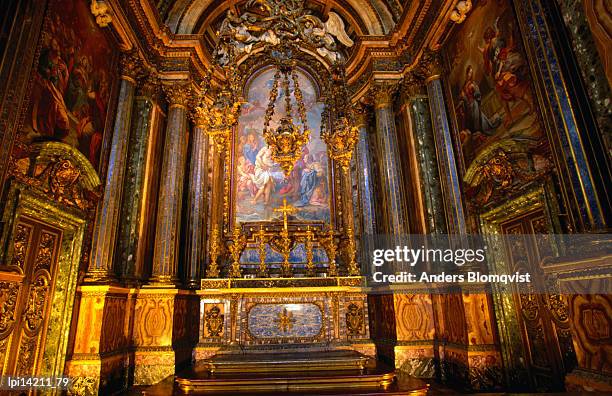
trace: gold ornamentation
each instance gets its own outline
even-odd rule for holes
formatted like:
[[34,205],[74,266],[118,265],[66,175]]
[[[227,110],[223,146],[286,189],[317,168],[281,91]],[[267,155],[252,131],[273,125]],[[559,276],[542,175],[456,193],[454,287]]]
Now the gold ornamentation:
[[359,136],[358,128],[352,125],[346,117],[342,117],[336,121],[332,130],[327,129],[320,135],[327,145],[330,158],[340,164],[344,172],[348,172],[354,148]]
[[191,99],[192,92],[191,88],[191,84],[187,81],[175,81],[170,83],[162,85],[163,90],[170,106],[179,106],[187,108]]
[[283,219],[283,228],[288,231],[288,215],[296,214],[297,210],[297,209],[291,205],[287,205],[287,201],[286,198],[283,198],[283,206],[279,208],[275,208],[273,212],[282,213]]
[[120,60],[120,70],[121,76],[126,77],[135,83],[137,79],[143,77],[143,70],[142,61],[139,56],[137,50],[132,50],[122,54]]
[[231,87],[223,87],[217,95],[213,104],[209,105],[205,97],[211,83],[205,80],[201,85],[199,101],[193,110],[192,116],[196,125],[202,127],[221,153],[228,149],[232,129],[236,124],[240,115],[240,109],[243,102],[237,98],[236,94],[232,91]]
[[27,249],[32,229],[31,227],[25,224],[21,223],[16,226],[14,239],[13,244],[13,252],[12,265],[19,267],[23,271],[25,263]]
[[279,208],[275,208],[274,211],[277,212],[282,213],[283,217],[283,228],[280,233],[280,239],[279,243],[280,247],[280,252],[283,257],[283,261],[281,267],[282,276],[286,277],[290,277],[292,274],[291,269],[291,265],[289,261],[290,252],[293,246],[293,241],[289,235],[288,226],[288,214],[294,214],[297,210],[293,206],[287,205],[286,198],[283,198],[283,206]]
[[15,322],[15,313],[17,298],[20,286],[15,282],[0,282],[0,339],[6,338],[12,330]]
[[42,269],[50,270],[56,240],[57,236],[53,234],[46,232],[42,232],[37,254],[35,261],[35,271]]
[[94,16],[99,27],[104,28],[108,26],[112,21],[112,12],[110,7],[106,1],[96,0],[91,0],[90,9],[91,12]]
[[206,273],[206,278],[214,278],[219,277],[219,267],[217,261],[220,255],[220,249],[221,245],[219,239],[219,232],[218,227],[214,226],[211,233],[210,248],[210,262],[207,268]]
[[347,232],[347,238],[348,238],[346,250],[347,254],[348,268],[348,272],[349,276],[356,276],[360,275],[359,267],[356,261],[356,249],[355,236],[352,227],[348,227]]
[[336,261],[337,249],[337,245],[335,233],[331,225],[327,232],[327,236],[322,235],[318,238],[323,246],[328,257],[329,262],[328,275],[331,276],[338,276],[337,264]]
[[315,267],[313,261],[314,256],[313,251],[314,232],[311,230],[310,226],[307,226],[305,241],[305,245],[307,262],[306,266],[307,270],[307,276],[315,276]]
[[429,50],[424,52],[418,64],[413,71],[414,74],[420,78],[424,79],[426,83],[432,80],[440,78],[443,70],[443,64],[441,59],[441,55],[437,52],[431,51]]
[[467,13],[471,10],[472,6],[471,0],[462,0],[457,2],[450,16],[451,21],[456,22],[454,23],[460,24],[466,19]]
[[283,308],[282,313],[281,311],[278,315],[278,326],[279,330],[285,333],[291,330],[295,321],[294,317],[293,319],[293,314],[285,308]]
[[205,317],[205,324],[208,332],[208,336],[214,338],[220,338],[223,331],[224,320],[224,316],[221,312],[221,309],[216,305],[206,312]]
[[55,161],[49,162],[47,166],[41,171],[34,176],[42,183],[43,191],[53,200],[61,204],[77,207],[84,210],[90,207],[89,203],[83,198],[84,191],[80,185],[81,171],[75,166],[71,160],[66,158],[56,157]]
[[362,334],[364,325],[364,313],[363,308],[359,306],[354,303],[350,303],[347,308],[347,311],[345,316],[347,332],[349,336],[353,336]]
[[232,235],[231,243],[228,249],[230,253],[232,260],[229,275],[230,278],[239,278],[243,275],[241,274],[240,261],[240,257],[247,243],[246,238],[242,233],[240,226],[236,225],[234,228]]
[[358,141],[359,131],[355,124],[355,119],[352,105],[347,87],[345,74],[342,68],[337,65],[333,68],[332,79],[328,88],[329,93],[326,98],[325,108],[322,114],[320,135],[326,144],[330,158],[340,164],[345,174],[348,174],[350,163],[356,142]]
[[[301,159],[303,147],[307,144],[310,137],[310,130],[308,129],[306,113],[301,90],[299,86],[297,74],[293,72],[294,68],[293,62],[289,59],[284,59],[279,62],[278,68],[274,76],[273,84],[270,93],[269,102],[264,119],[263,136],[272,153],[272,159],[280,165],[284,172],[285,176],[289,176],[297,160]],[[281,74],[283,74],[283,87],[285,98],[285,116],[281,118],[279,126],[274,130],[269,129],[270,124],[278,94],[278,84]],[[289,82],[290,76],[293,80],[294,84],[294,94],[298,107],[298,111],[302,125],[302,130],[293,123],[292,110]]]
[[68,390],[68,395],[81,396],[90,395],[94,395],[98,393],[98,380],[93,377],[85,377],[81,376],[73,379]]
[[353,46],[354,42],[345,31],[344,21],[333,11],[328,12],[328,20],[324,23],[304,6],[305,2],[295,1],[261,0],[252,0],[245,3],[248,10],[239,17],[232,9],[228,10],[219,30],[219,43],[215,51],[214,55],[218,63],[222,65],[229,63],[232,57],[253,52],[253,46],[276,47],[290,42],[295,43],[302,42],[316,49],[317,53],[331,63],[335,63],[344,60],[344,56],[338,51],[336,40],[348,47]]
[[35,333],[44,319],[45,300],[49,289],[49,281],[45,273],[38,276],[30,287],[26,305],[23,315],[26,327],[30,332]]
[[259,259],[259,263],[258,276],[261,277],[268,277],[269,274],[266,262],[266,256],[267,258],[266,249],[267,238],[266,233],[261,225],[257,234],[258,246]]

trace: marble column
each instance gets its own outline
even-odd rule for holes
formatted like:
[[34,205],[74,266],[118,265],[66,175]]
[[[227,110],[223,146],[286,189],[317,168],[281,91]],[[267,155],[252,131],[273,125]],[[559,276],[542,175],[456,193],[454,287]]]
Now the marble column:
[[556,8],[556,2],[517,0],[516,7],[519,24],[526,40],[526,51],[533,59],[533,68],[537,77],[536,82],[544,103],[550,110],[541,114],[550,124],[549,139],[558,163],[558,176],[570,220],[569,231],[580,232],[608,232],[612,223],[612,186],[610,153],[606,151],[602,136],[610,132],[600,130],[587,94],[578,77],[580,72],[577,66],[573,50],[567,46],[571,40],[567,37],[565,30],[560,28],[563,22]]
[[386,222],[384,231],[390,235],[401,235],[407,232],[406,214],[404,198],[404,191],[399,148],[391,95],[391,86],[379,85],[374,89],[376,125],[380,158],[378,159],[380,172],[383,197],[383,210]]
[[118,245],[118,272],[123,280],[137,281],[142,279],[147,244],[152,239],[150,223],[155,220],[151,212],[152,208],[148,201],[155,200],[150,194],[155,191],[153,187],[156,181],[155,158],[160,141],[159,135],[161,116],[158,106],[160,90],[159,80],[151,76],[147,76],[139,81],[134,104],[134,111],[129,142],[127,173],[125,179],[124,196],[130,199],[124,199],[122,207],[120,233]]
[[209,139],[205,132],[203,120],[195,118],[195,125],[191,142],[189,174],[189,182],[187,204],[187,223],[186,248],[186,282],[189,288],[198,288],[201,276],[201,266],[205,260],[206,232],[206,227],[208,216],[207,209],[208,201],[207,197],[208,183],[208,161]]
[[179,243],[180,239],[183,185],[185,172],[188,137],[188,111],[187,106],[191,91],[189,82],[176,82],[163,86],[169,105],[168,116],[165,134],[163,157],[158,203],[151,283],[159,285],[176,285],[178,281]]
[[454,146],[451,135],[451,131],[445,104],[442,85],[438,71],[436,67],[434,72],[426,80],[429,103],[433,125],[433,133],[437,155],[439,171],[446,215],[447,231],[450,234],[466,234],[466,223],[461,192],[461,180],[457,168]]
[[358,185],[358,189],[359,205],[361,209],[361,214],[362,224],[361,226],[363,235],[374,235],[376,227],[375,211],[374,204],[373,167],[373,161],[371,155],[371,145],[367,122],[367,115],[364,109],[360,109],[356,113],[356,126],[359,130],[359,139],[355,149],[354,157],[356,173],[355,174]]
[[421,92],[425,87],[424,81],[413,81],[403,86],[404,94],[403,112],[406,122],[409,161],[413,172],[413,192],[417,210],[421,212],[420,233],[441,234],[446,234],[446,225],[444,215],[444,207],[441,189],[429,103],[426,93]]
[[116,278],[113,267],[116,239],[119,231],[119,227],[122,193],[124,182],[128,152],[128,145],[136,80],[135,80],[139,65],[139,60],[132,52],[121,57],[121,81],[117,108],[108,162],[108,169],[104,185],[104,190],[101,203],[98,209],[93,233],[91,257],[86,280],[95,282],[100,281],[109,281]]

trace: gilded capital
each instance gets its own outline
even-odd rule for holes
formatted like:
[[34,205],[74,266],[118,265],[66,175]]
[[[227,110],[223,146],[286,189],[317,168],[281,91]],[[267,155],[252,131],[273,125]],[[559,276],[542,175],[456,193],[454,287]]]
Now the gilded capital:
[[161,83],[159,78],[156,72],[149,72],[141,75],[137,82],[137,96],[141,96],[150,98],[155,101],[158,101],[161,93]]
[[425,82],[435,79],[439,79],[443,71],[443,66],[440,54],[439,52],[425,51],[422,56],[417,67],[414,72],[420,77],[422,76],[425,80]]
[[371,93],[373,97],[375,106],[376,110],[377,109],[385,107],[390,107],[392,103],[392,98],[393,92],[395,88],[394,85],[389,84],[385,83],[378,83],[373,86]]
[[120,71],[121,77],[131,81],[131,82],[136,83],[137,78],[143,73],[142,62],[139,56],[137,51],[130,51],[122,54],[120,61]]
[[192,91],[190,82],[185,80],[180,81],[170,81],[163,84],[163,90],[166,96],[168,102],[170,106],[179,106],[187,108],[188,107],[192,97]]
[[425,79],[420,73],[416,72],[408,72],[404,78],[401,85],[401,91],[403,96],[407,98],[413,97],[425,94],[425,88],[426,86]]
[[356,105],[353,111],[354,111],[355,121],[355,126],[358,128],[363,127],[361,126],[367,125],[367,110],[365,106],[363,105],[358,105],[360,104]]

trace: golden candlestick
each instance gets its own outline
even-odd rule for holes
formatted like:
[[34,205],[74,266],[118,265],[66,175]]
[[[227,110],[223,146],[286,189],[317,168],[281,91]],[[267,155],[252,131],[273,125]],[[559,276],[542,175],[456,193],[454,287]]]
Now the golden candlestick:
[[261,225],[257,234],[258,242],[259,262],[258,277],[268,277],[269,274],[266,262],[266,240],[267,242],[266,233]]
[[314,269],[315,271],[313,260],[314,255],[313,252],[313,246],[314,234],[310,227],[311,226],[307,226],[305,243],[307,263],[307,276],[314,276]]
[[281,266],[281,272],[283,277],[292,277],[291,265],[289,261],[290,254],[291,250],[291,241],[288,230],[285,226],[281,231],[280,235],[281,237],[281,253],[283,257],[283,262]]
[[218,230],[216,226],[212,230],[211,234],[210,249],[210,262],[208,267],[206,271],[206,278],[214,278],[219,277],[219,268],[217,260],[220,254],[220,248]]
[[329,276],[338,276],[337,264],[336,261],[337,247],[335,237],[334,229],[330,226],[326,237],[322,237],[321,241],[324,247],[329,260],[329,264],[328,273]]
[[347,246],[348,272],[349,276],[359,276],[360,272],[359,267],[355,259],[356,257],[356,249],[355,236],[352,227],[349,226],[347,230],[347,235],[348,239]]
[[229,247],[230,253],[232,258],[232,262],[229,274],[229,278],[237,278],[242,276],[241,272],[240,263],[240,257],[243,251],[246,246],[246,237],[242,234],[241,229],[238,225],[234,229],[232,235],[232,243]]

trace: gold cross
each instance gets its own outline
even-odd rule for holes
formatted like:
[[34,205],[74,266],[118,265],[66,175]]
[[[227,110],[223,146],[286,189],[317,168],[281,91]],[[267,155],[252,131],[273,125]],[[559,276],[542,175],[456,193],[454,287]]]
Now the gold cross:
[[283,311],[279,312],[278,315],[278,329],[283,332],[286,332],[291,330],[293,325],[294,320],[292,313],[290,312],[285,308],[283,308]]
[[283,218],[284,228],[286,231],[288,228],[288,224],[287,215],[289,214],[293,214],[297,212],[296,208],[290,205],[287,205],[287,201],[286,198],[283,198],[283,206],[279,208],[275,208],[273,212],[278,212],[283,214]]

